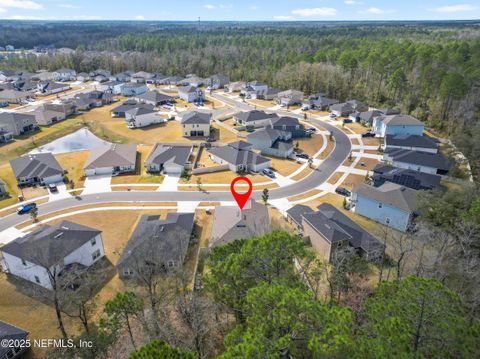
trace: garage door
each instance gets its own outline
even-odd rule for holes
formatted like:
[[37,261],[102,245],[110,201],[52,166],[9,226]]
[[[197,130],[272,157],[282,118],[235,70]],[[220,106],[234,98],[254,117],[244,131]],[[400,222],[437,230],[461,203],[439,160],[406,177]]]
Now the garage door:
[[105,167],[107,168],[96,168],[93,173],[95,175],[99,175],[112,174],[113,170],[113,168],[109,167]]

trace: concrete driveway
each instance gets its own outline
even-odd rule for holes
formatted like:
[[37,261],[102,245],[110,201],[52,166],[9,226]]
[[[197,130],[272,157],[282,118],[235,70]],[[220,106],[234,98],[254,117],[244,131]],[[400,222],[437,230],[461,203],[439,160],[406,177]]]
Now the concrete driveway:
[[57,188],[57,191],[55,192],[51,192],[49,189],[49,201],[53,201],[61,199],[69,198],[71,196],[67,191],[66,185],[62,182],[56,184]]
[[109,192],[111,192],[111,175],[98,175],[96,176],[90,176],[86,178],[84,186],[85,188],[81,195]]
[[164,179],[162,183],[157,190],[158,191],[166,191],[164,192],[173,191],[177,191],[178,187],[178,183],[180,179],[180,174],[174,174],[176,175],[169,174],[171,175],[165,175]]

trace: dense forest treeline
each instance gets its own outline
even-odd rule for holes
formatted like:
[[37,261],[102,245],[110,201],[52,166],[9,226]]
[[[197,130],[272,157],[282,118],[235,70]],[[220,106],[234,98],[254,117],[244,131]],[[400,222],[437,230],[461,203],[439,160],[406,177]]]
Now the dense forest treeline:
[[[56,35],[46,30],[48,41],[68,46],[61,38],[70,39],[72,48],[78,45],[79,51],[73,55],[14,58],[2,63],[2,67],[25,68],[31,70],[45,68],[52,70],[61,66],[72,67],[81,72],[101,67],[117,72],[127,69],[153,71],[169,74],[195,73],[201,77],[216,73],[225,73],[233,80],[259,80],[281,88],[296,88],[309,93],[321,91],[341,100],[356,98],[374,106],[393,106],[424,121],[439,132],[454,139],[457,146],[467,155],[478,178],[480,163],[480,142],[475,140],[480,134],[479,112],[480,96],[480,28],[474,24],[384,24],[343,24],[326,26],[321,24],[301,25],[255,24],[171,25],[127,23],[122,29],[117,23],[94,23],[90,26],[68,25]],[[5,24],[1,33],[10,40],[15,35],[11,32],[5,32]],[[22,37],[29,33],[19,32],[16,36]]]

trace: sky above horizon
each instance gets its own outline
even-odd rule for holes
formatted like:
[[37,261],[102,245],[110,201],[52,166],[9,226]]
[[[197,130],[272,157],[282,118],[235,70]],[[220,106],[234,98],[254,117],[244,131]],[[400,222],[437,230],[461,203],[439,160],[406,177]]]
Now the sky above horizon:
[[0,19],[35,20],[184,20],[196,21],[199,17],[206,21],[311,21],[360,20],[447,20],[480,19],[480,1],[430,0],[423,1],[413,0],[268,0],[259,1],[247,0],[237,1],[217,0],[143,0],[136,2],[115,0],[0,0]]

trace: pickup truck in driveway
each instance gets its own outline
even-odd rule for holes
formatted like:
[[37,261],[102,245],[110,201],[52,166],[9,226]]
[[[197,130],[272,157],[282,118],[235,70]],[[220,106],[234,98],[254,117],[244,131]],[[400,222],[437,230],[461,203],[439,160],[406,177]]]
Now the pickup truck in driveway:
[[36,207],[36,203],[30,203],[23,205],[17,208],[17,214],[21,215],[24,214],[29,213],[32,209]]

